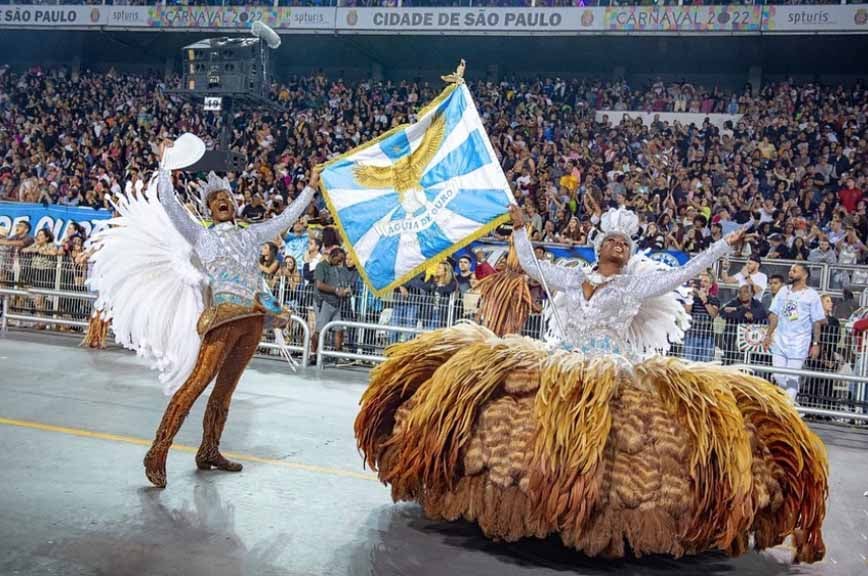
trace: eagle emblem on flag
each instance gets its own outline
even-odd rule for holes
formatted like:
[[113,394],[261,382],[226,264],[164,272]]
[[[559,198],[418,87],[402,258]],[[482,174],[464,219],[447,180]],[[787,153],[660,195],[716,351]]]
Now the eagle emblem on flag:
[[488,138],[467,86],[460,82],[450,86],[419,113],[416,123],[396,127],[379,137],[325,164],[321,172],[321,188],[338,230],[361,275],[371,290],[378,296],[404,283],[422,271],[433,261],[441,260],[497,227],[508,219],[507,208],[514,200],[505,176]]

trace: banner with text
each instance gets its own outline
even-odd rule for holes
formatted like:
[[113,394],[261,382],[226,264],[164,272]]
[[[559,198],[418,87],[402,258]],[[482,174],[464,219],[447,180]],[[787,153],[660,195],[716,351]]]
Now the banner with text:
[[72,29],[104,26],[105,22],[105,7],[98,6],[0,6],[0,27],[13,28],[39,28]]
[[260,21],[275,29],[289,23],[289,15],[288,11],[265,7],[225,6],[156,6],[149,7],[149,26],[160,28],[208,30],[212,29],[241,29],[249,27],[253,22]]
[[103,10],[105,17],[105,27],[115,29],[135,29],[139,28],[143,29],[151,27],[151,14],[149,8],[145,6],[104,6]]
[[610,7],[605,10],[604,26],[607,31],[642,32],[654,33],[659,32],[681,32],[685,33],[706,32],[760,32],[763,19],[763,6],[668,6],[664,7],[632,6],[630,7]]
[[253,22],[260,21],[277,30],[294,29],[311,29],[334,30],[334,8],[278,8],[255,6],[158,6],[149,7],[149,27],[192,30],[223,30],[230,29],[239,30],[249,28]]
[[767,6],[764,16],[763,30],[769,32],[791,32],[842,31],[857,31],[868,32],[868,6],[848,5],[829,5],[805,6]]
[[281,32],[364,34],[391,33],[396,34],[559,35],[590,33],[683,35],[690,34],[807,34],[821,32],[847,32],[868,34],[868,5],[746,6],[665,6],[500,8],[402,7],[367,8],[343,7],[201,6],[165,6],[157,4],[149,6],[0,5],[0,28],[31,29],[100,29],[186,31],[244,31],[255,21],[261,21]]
[[112,215],[111,211],[86,208],[58,206],[26,203],[10,202],[0,202],[0,237],[4,237],[15,233],[15,227],[19,221],[29,222],[31,226],[31,235],[35,235],[40,229],[46,228],[50,229],[54,236],[57,244],[61,243],[67,232],[67,228],[74,222],[83,225],[89,237],[93,232],[106,226]]
[[364,8],[337,8],[336,26],[339,32],[381,32],[400,33],[404,32],[423,33],[459,32],[477,34],[500,32],[531,33],[576,33],[584,31],[602,30],[602,9],[593,8]]

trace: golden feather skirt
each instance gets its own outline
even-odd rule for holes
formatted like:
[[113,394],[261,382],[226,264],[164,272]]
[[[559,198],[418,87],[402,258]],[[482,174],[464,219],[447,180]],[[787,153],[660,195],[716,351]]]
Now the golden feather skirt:
[[756,550],[779,545],[792,535],[796,562],[815,562],[826,553],[821,531],[828,488],[828,464],[824,444],[804,424],[781,391],[764,380],[714,365],[690,364],[662,356],[631,365],[607,356],[590,358],[566,351],[548,352],[541,342],[519,337],[500,338],[484,327],[462,325],[425,334],[387,350],[388,359],[373,371],[355,426],[356,439],[368,463],[391,488],[393,500],[418,500],[429,518],[476,522],[488,538],[507,541],[558,534],[564,544],[590,556],[623,557],[630,550],[634,555],[665,554],[676,557],[718,549],[735,556],[746,552],[751,534]]
[[95,311],[91,316],[89,320],[87,329],[80,345],[97,349],[105,349],[109,327],[109,322],[103,319],[99,311]]

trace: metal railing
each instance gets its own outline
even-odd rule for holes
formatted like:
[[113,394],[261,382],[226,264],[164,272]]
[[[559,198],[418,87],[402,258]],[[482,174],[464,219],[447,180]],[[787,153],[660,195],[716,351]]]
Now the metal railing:
[[799,369],[795,369],[780,367],[737,364],[731,367],[746,372],[753,372],[788,375],[811,379],[834,380],[849,382],[856,385],[849,388],[852,395],[848,398],[841,398],[835,399],[841,404],[849,406],[852,410],[836,410],[803,405],[800,401],[796,406],[796,410],[803,414],[853,420],[868,421],[868,402],[866,402],[866,385],[868,385],[868,377],[837,373],[821,372]]
[[334,349],[330,350],[325,347],[325,343],[330,332],[351,329],[383,331],[407,334],[417,334],[430,331],[425,329],[384,325],[358,322],[336,321],[331,321],[324,326],[319,334],[321,346],[317,353],[316,368],[321,371],[324,367],[324,357],[340,358],[370,362],[381,362],[385,360],[386,356],[375,354],[368,354]]
[[[479,295],[473,292],[444,295],[433,292],[413,292],[403,295],[398,291],[382,298],[375,297],[359,283],[351,296],[340,302],[341,319],[324,325],[321,334],[314,335],[321,300],[312,285],[304,282],[291,282],[282,274],[270,282],[275,296],[295,313],[290,326],[282,333],[288,345],[283,349],[300,355],[304,365],[309,365],[313,338],[318,336],[319,348],[315,363],[320,370],[331,360],[350,360],[376,363],[385,360],[385,350],[389,345],[412,335],[477,319]],[[0,328],[6,329],[11,321],[19,325],[34,324],[83,332],[91,315],[95,296],[85,289],[86,268],[67,257],[58,257],[46,276],[45,261],[41,262],[42,276],[36,274],[32,258],[21,257],[13,251],[0,249]],[[805,363],[805,382],[798,400],[804,407],[819,410],[838,408],[837,413],[862,407],[864,388],[848,389],[828,383],[847,381],[835,375],[848,370],[859,377],[868,377],[868,336],[859,343],[845,319],[836,331],[824,329],[821,340],[822,357]],[[695,318],[682,343],[673,346],[668,355],[696,361],[717,361],[727,365],[747,365],[772,374],[771,357],[766,350],[744,345],[738,335],[739,323],[718,317],[711,319]],[[532,314],[520,334],[537,339],[543,339],[548,327],[543,314]],[[275,342],[273,334],[266,330],[259,351],[260,356],[275,358],[282,347]],[[853,274],[866,272],[865,267],[825,267],[816,281],[826,286],[832,270],[840,268]],[[329,342],[339,326],[344,333],[343,346],[338,351]],[[719,296],[721,313],[732,301],[725,297],[723,285]],[[777,262],[781,267],[789,263]]]
[[[70,319],[40,312],[25,314],[10,311],[10,298],[20,298],[34,300],[38,298],[73,299],[88,302],[92,312],[92,304],[96,299],[96,295],[88,292],[74,292],[59,290],[32,288],[0,288],[0,310],[3,314],[0,318],[0,331],[7,331],[10,321],[46,326],[57,325],[87,329],[88,321]],[[305,320],[294,314],[291,318],[291,325],[297,325],[302,334],[299,344],[287,343],[284,347],[272,341],[273,336],[266,332],[266,340],[260,343],[259,348],[278,351],[283,350],[300,353],[303,367],[309,363],[310,355],[310,330]]]
[[[53,310],[59,308],[60,299],[79,300],[89,301],[89,308],[97,297],[92,293],[36,288],[8,288],[0,287],[0,296],[2,296],[2,318],[0,318],[0,329],[6,331],[9,321],[15,321],[31,323],[41,325],[57,325],[84,328],[88,327],[88,322],[84,320],[78,320],[64,317]],[[51,300],[52,309],[46,312],[37,303],[34,314],[22,314],[11,310],[12,306],[10,302],[11,298],[27,299],[36,302]]]
[[290,339],[284,346],[270,341],[273,337],[270,333],[266,332],[266,339],[259,343],[259,348],[268,350],[279,351],[284,350],[301,353],[302,366],[308,366],[310,359],[310,354],[311,336],[310,329],[304,318],[296,315],[291,315],[291,325],[297,325],[302,334],[301,343],[297,344],[291,343],[295,340]]

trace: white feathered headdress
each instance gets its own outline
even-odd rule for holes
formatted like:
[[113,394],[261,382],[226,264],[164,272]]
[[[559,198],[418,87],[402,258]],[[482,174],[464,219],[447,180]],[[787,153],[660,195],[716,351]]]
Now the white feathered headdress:
[[207,181],[197,183],[199,192],[199,196],[197,200],[201,214],[208,215],[209,213],[208,201],[211,195],[219,191],[227,191],[236,214],[239,208],[232,192],[230,183],[227,178],[222,178],[212,171],[208,175]]
[[208,173],[207,181],[200,188],[201,200],[204,205],[207,205],[207,202],[211,194],[220,191],[225,191],[229,192],[231,197],[231,186],[229,180],[226,178],[222,178],[212,171]]
[[611,208],[601,217],[600,230],[594,238],[595,255],[599,256],[599,251],[605,238],[611,235],[623,235],[629,241],[631,255],[634,250],[634,245],[633,238],[639,230],[639,217],[633,212],[624,208]]

